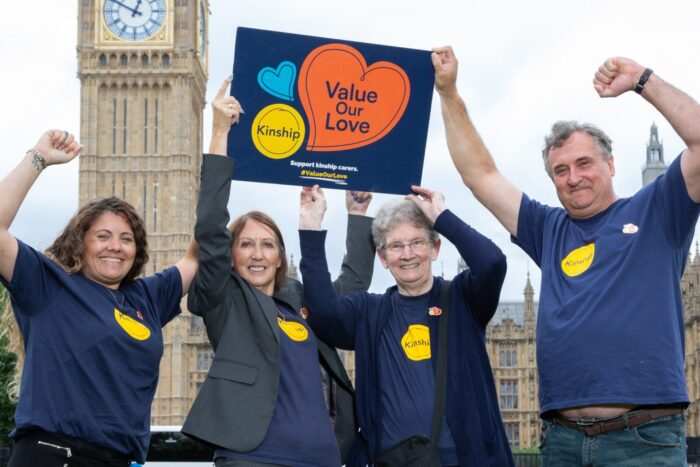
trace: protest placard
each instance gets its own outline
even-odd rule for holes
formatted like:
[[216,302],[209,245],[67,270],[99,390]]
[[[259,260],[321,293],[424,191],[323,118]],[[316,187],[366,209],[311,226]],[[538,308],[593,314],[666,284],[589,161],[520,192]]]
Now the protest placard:
[[236,159],[234,178],[240,180],[304,186],[318,184],[324,187],[401,194],[409,192],[411,184],[420,184],[432,97],[434,74],[429,51],[424,51],[239,27],[237,31],[233,75],[232,94],[239,100],[245,112],[229,134],[228,154]]

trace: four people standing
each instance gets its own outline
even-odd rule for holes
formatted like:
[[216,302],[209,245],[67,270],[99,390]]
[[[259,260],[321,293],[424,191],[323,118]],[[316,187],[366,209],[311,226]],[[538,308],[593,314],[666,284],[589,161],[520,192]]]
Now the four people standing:
[[[442,194],[416,186],[406,199],[382,206],[371,228],[377,255],[397,283],[383,294],[368,294],[373,254],[366,211],[371,195],[348,196],[348,254],[337,282],[329,281],[321,223],[326,207],[323,192],[317,186],[302,189],[300,218],[301,270],[308,287],[287,280],[284,240],[272,218],[255,210],[239,218],[229,228],[227,207],[233,161],[225,156],[228,130],[239,118],[240,104],[226,94],[228,79],[215,97],[211,155],[204,155],[196,234],[199,245],[199,269],[188,300],[190,311],[203,316],[216,356],[182,431],[217,448],[216,466],[337,465],[344,462],[356,428],[352,405],[353,389],[333,347],[355,350],[357,370],[355,412],[369,461],[378,460],[410,436],[429,436],[436,388],[435,360],[442,288],[448,290],[449,316],[446,406],[436,445],[441,465],[503,466],[514,463],[498,409],[498,400],[485,345],[485,329],[496,308],[507,264],[500,249],[446,209]],[[503,177],[474,127],[456,87],[457,61],[450,47],[435,49],[432,57],[450,153],[465,184],[543,270],[537,336],[544,465],[682,465],[685,458],[684,408],[688,405],[684,373],[683,309],[679,284],[700,210],[700,105],[635,61],[619,57],[608,59],[595,74],[594,87],[601,97],[615,97],[633,89],[663,114],[687,146],[665,174],[630,198],[618,198],[611,183],[615,170],[610,137],[593,125],[569,121],[555,122],[542,150],[545,169],[554,183],[562,209],[537,204]],[[113,197],[84,206],[44,255],[14,238],[8,228],[34,180],[46,166],[71,161],[82,148],[68,132],[52,130],[44,134],[16,169],[0,182],[0,280],[8,288],[25,355],[14,434],[16,444],[11,465],[52,465],[72,456],[73,465],[122,465],[130,459],[144,461],[150,412],[162,349],[161,327],[179,313],[179,298],[186,293],[198,267],[194,243],[179,263],[154,276],[138,279],[148,258],[144,224],[130,205]],[[439,232],[454,244],[470,267],[447,282],[431,273],[440,248]],[[298,436],[313,426],[313,436]]]

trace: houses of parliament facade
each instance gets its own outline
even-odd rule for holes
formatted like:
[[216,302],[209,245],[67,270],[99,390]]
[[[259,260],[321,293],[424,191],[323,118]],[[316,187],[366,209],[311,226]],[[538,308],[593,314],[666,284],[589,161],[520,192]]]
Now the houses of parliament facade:
[[[148,15],[121,11],[126,5],[112,0],[79,0],[77,58],[81,92],[81,120],[80,139],[85,145],[80,161],[80,205],[94,198],[115,195],[131,202],[145,219],[152,257],[146,272],[152,273],[172,264],[184,254],[193,229],[202,147],[202,126],[208,68],[208,38],[209,5],[207,0],[148,0],[140,3]],[[487,331],[487,346],[493,369],[502,416],[509,439],[514,447],[537,446],[540,433],[536,355],[536,327],[537,307],[532,286],[527,276],[522,301],[503,301]],[[159,385],[152,408],[152,424],[157,425],[178,425],[182,423],[199,388],[206,376],[213,356],[202,321],[188,312],[183,301],[183,313],[164,328],[164,354],[161,361]],[[682,294],[685,307],[686,363],[688,391],[693,402],[688,411],[687,432],[690,437],[700,435],[700,415],[697,402],[700,397],[700,258],[697,251],[688,261],[682,283]],[[666,169],[656,127],[652,125],[643,177],[646,184]],[[351,352],[343,355],[352,378],[355,370]]]

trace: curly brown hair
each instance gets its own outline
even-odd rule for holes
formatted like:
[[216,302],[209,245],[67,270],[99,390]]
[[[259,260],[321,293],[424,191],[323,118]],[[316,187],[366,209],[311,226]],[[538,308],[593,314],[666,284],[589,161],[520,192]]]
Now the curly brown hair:
[[130,282],[136,279],[142,272],[145,265],[149,259],[147,236],[144,223],[132,205],[125,201],[116,197],[109,197],[92,201],[83,206],[71,219],[59,236],[45,251],[50,258],[60,264],[69,273],[80,273],[83,269],[84,239],[86,233],[103,213],[110,212],[120,216],[127,222],[133,231],[136,248],[136,252],[133,265],[124,278],[122,282]]
[[[133,231],[136,248],[134,263],[122,282],[131,282],[140,275],[149,258],[147,239],[144,222],[130,203],[115,197],[109,197],[90,202],[82,207],[71,219],[59,237],[45,251],[46,255],[59,264],[65,270],[70,273],[81,273],[83,268],[84,238],[86,233],[103,213],[110,212],[123,217]],[[25,357],[23,337],[17,325],[12,308],[10,299],[5,295],[5,304],[0,313],[0,336],[7,339],[7,349],[16,354],[15,371],[12,379],[7,386],[7,392],[9,399],[15,402],[18,398]],[[7,294],[4,289],[0,293]]]
[[240,216],[227,227],[231,234],[232,244],[232,249],[246,224],[250,220],[256,221],[264,225],[274,232],[277,241],[279,249],[280,266],[277,268],[275,276],[274,290],[278,290],[284,285],[287,276],[288,266],[286,255],[286,249],[280,229],[272,218],[268,215],[259,211],[251,211]]

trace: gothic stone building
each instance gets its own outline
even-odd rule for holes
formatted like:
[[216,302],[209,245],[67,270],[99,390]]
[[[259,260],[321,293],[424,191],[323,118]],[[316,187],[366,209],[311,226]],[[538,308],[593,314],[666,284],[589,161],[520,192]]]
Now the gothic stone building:
[[681,289],[685,315],[685,357],[686,379],[687,388],[691,403],[686,415],[686,427],[687,437],[700,437],[700,412],[699,408],[700,400],[700,270],[700,257],[697,246],[695,254],[688,260],[681,284]]
[[534,300],[534,292],[528,275],[525,288],[523,301],[501,301],[494,317],[488,326],[486,335],[487,349],[493,370],[501,414],[508,437],[512,447],[529,447],[538,445],[540,432],[538,392],[538,378],[536,362],[536,322],[537,304]]

